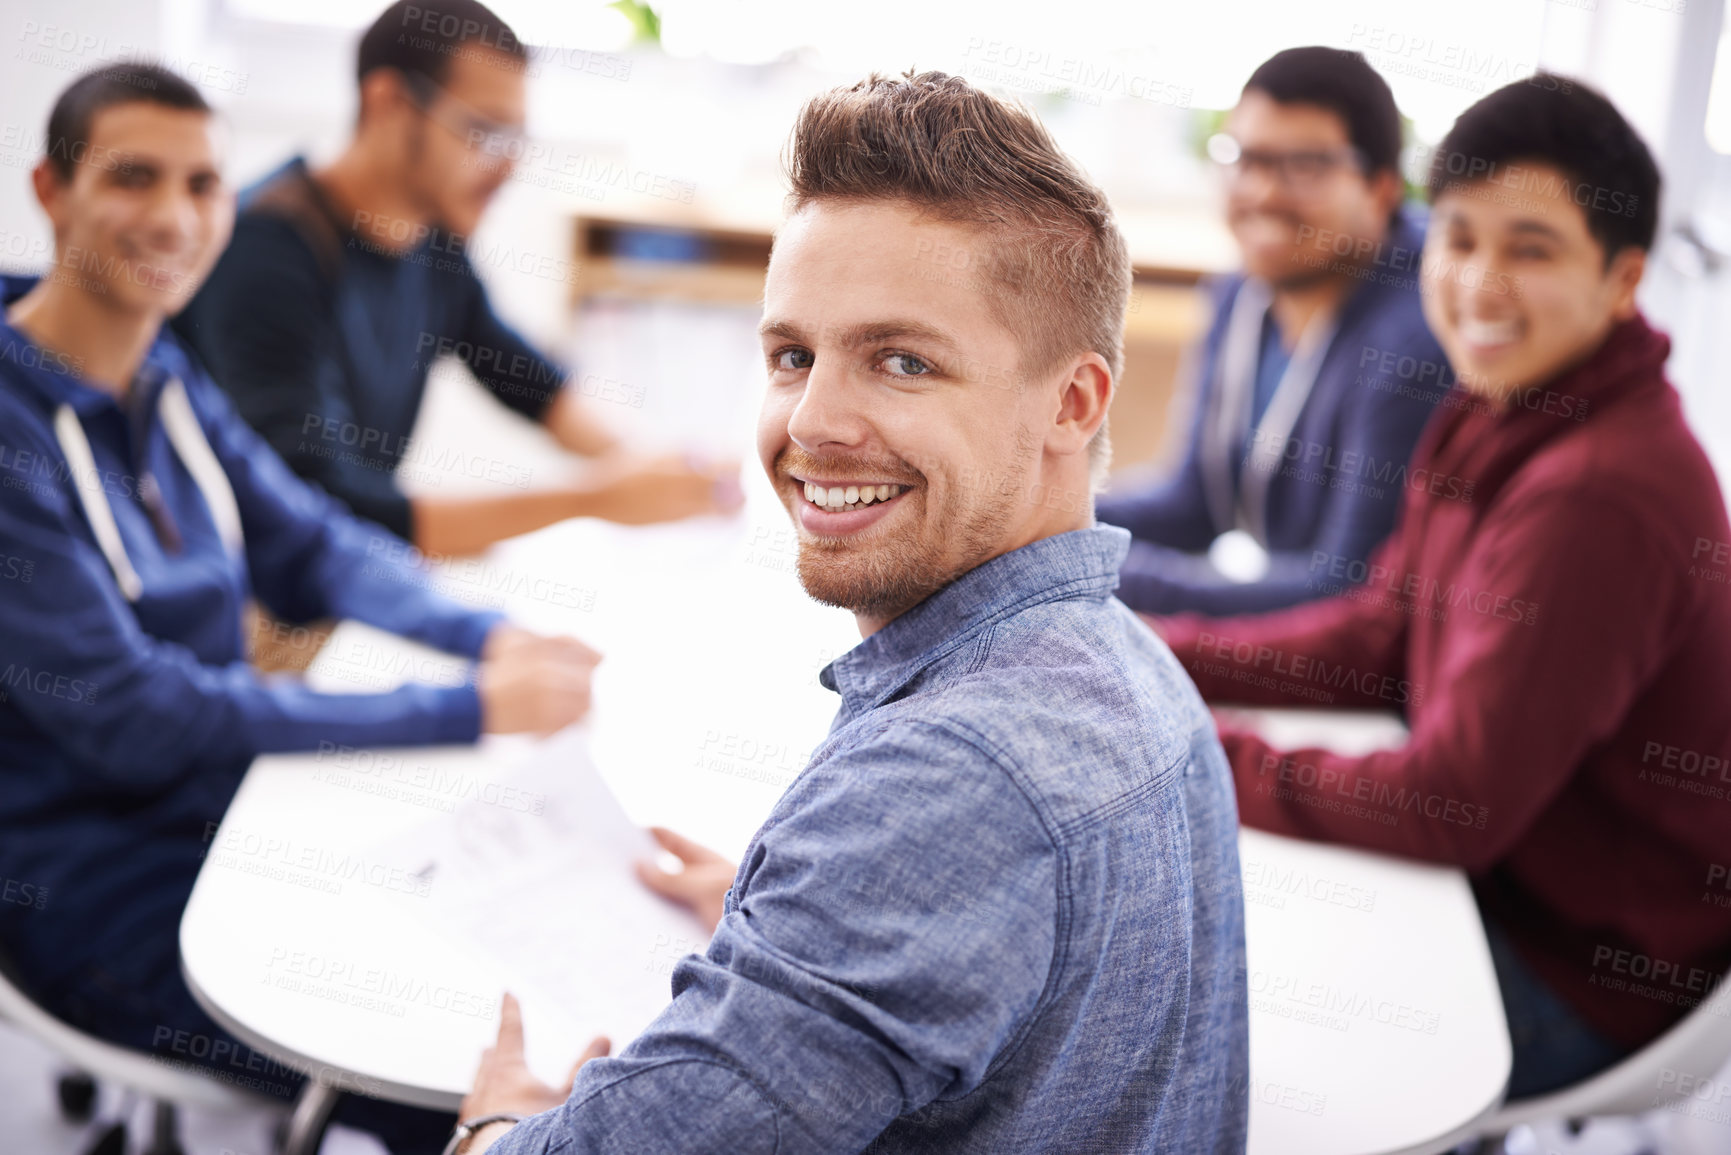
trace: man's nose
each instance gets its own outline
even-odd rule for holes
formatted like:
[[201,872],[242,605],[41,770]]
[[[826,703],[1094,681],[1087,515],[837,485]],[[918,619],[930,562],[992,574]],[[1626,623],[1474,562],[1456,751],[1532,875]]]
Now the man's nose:
[[201,230],[202,216],[196,198],[186,190],[164,187],[151,201],[146,220],[152,243],[164,247],[177,248],[195,241]]
[[1492,317],[1504,308],[1503,299],[1515,297],[1518,284],[1494,252],[1475,250],[1463,259],[1449,262],[1444,267],[1449,289],[1465,307],[1479,306],[1478,316]]
[[865,443],[870,426],[864,407],[869,390],[851,377],[842,365],[827,365],[821,356],[808,374],[803,392],[789,419],[787,432],[793,441],[809,452],[822,448],[855,447]]
[[498,154],[483,154],[474,162],[474,166],[481,176],[482,182],[490,193],[495,191],[512,176],[518,163],[516,158],[507,152]]
[[1237,175],[1229,195],[1232,204],[1243,210],[1286,210],[1290,208],[1290,199],[1287,188],[1269,166],[1260,165],[1248,166]]

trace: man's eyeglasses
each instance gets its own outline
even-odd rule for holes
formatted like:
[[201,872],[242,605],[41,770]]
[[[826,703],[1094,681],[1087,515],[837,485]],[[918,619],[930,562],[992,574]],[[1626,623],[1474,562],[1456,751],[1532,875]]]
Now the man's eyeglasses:
[[1312,191],[1338,169],[1352,165],[1362,172],[1368,170],[1367,158],[1361,150],[1350,146],[1328,150],[1299,150],[1283,151],[1243,148],[1236,139],[1226,133],[1217,133],[1207,141],[1207,152],[1210,158],[1235,180],[1252,171],[1260,170],[1267,173],[1283,186],[1297,192]]
[[469,149],[493,158],[518,160],[523,154],[527,137],[522,126],[500,122],[480,112],[422,73],[409,71],[403,75],[417,107],[426,115],[462,139]]

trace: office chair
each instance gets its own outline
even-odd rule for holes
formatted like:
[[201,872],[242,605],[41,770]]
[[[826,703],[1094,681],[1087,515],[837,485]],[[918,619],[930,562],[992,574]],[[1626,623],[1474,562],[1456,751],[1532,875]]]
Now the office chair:
[[1639,1114],[1662,1108],[1684,1097],[1721,1096],[1727,1093],[1713,1077],[1731,1058],[1731,974],[1727,974],[1695,1009],[1659,1038],[1615,1065],[1582,1082],[1552,1093],[1505,1104],[1480,1124],[1477,1133],[1485,1139],[1500,1140],[1518,1125],[1549,1119],[1580,1120],[1593,1116]]
[[[157,1057],[96,1039],[60,1021],[42,1008],[21,985],[15,970],[0,952],[0,1017],[50,1047],[77,1069],[61,1077],[58,1089],[62,1113],[74,1121],[89,1120],[94,1106],[96,1081],[109,1082],[150,1099],[153,1105],[152,1135],[143,1155],[185,1155],[178,1138],[177,1107],[196,1106],[220,1112],[272,1112],[286,1116],[288,1107],[276,1100],[231,1088],[193,1066],[176,1066]],[[85,1155],[124,1155],[128,1141],[125,1113],[102,1126]]]

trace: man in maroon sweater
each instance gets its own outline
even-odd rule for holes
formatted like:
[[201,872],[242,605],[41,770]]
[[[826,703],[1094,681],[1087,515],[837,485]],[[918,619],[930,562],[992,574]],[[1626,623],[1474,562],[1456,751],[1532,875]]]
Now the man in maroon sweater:
[[1154,621],[1211,701],[1402,709],[1412,732],[1403,748],[1354,757],[1319,749],[1275,750],[1252,733],[1223,724],[1243,821],[1265,829],[1456,865],[1469,872],[1488,929],[1516,1051],[1509,1096],[1520,1098],[1578,1081],[1659,1035],[1710,992],[1731,964],[1731,535],[1719,486],[1662,371],[1670,343],[1639,315],[1634,296],[1656,228],[1659,176],[1647,148],[1609,102],[1570,79],[1543,74],[1494,92],[1462,115],[1431,160],[1432,218],[1424,255],[1425,315],[1459,376],[1398,483],[1407,489],[1397,530],[1366,566],[1317,555],[1312,570],[1337,596],[1273,614],[1216,620],[1187,617]]

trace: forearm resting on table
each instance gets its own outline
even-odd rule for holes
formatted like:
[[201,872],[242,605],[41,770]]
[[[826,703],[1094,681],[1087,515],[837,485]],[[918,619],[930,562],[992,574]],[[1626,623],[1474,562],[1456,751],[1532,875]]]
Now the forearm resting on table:
[[562,447],[576,454],[593,457],[613,452],[620,447],[620,439],[591,412],[591,406],[583,402],[577,390],[567,387],[554,397],[543,416],[543,425]]
[[411,498],[414,545],[424,554],[436,556],[475,554],[503,539],[523,534],[566,519],[588,515],[592,510],[592,495],[579,488],[567,488],[473,497],[442,497],[418,496]]

